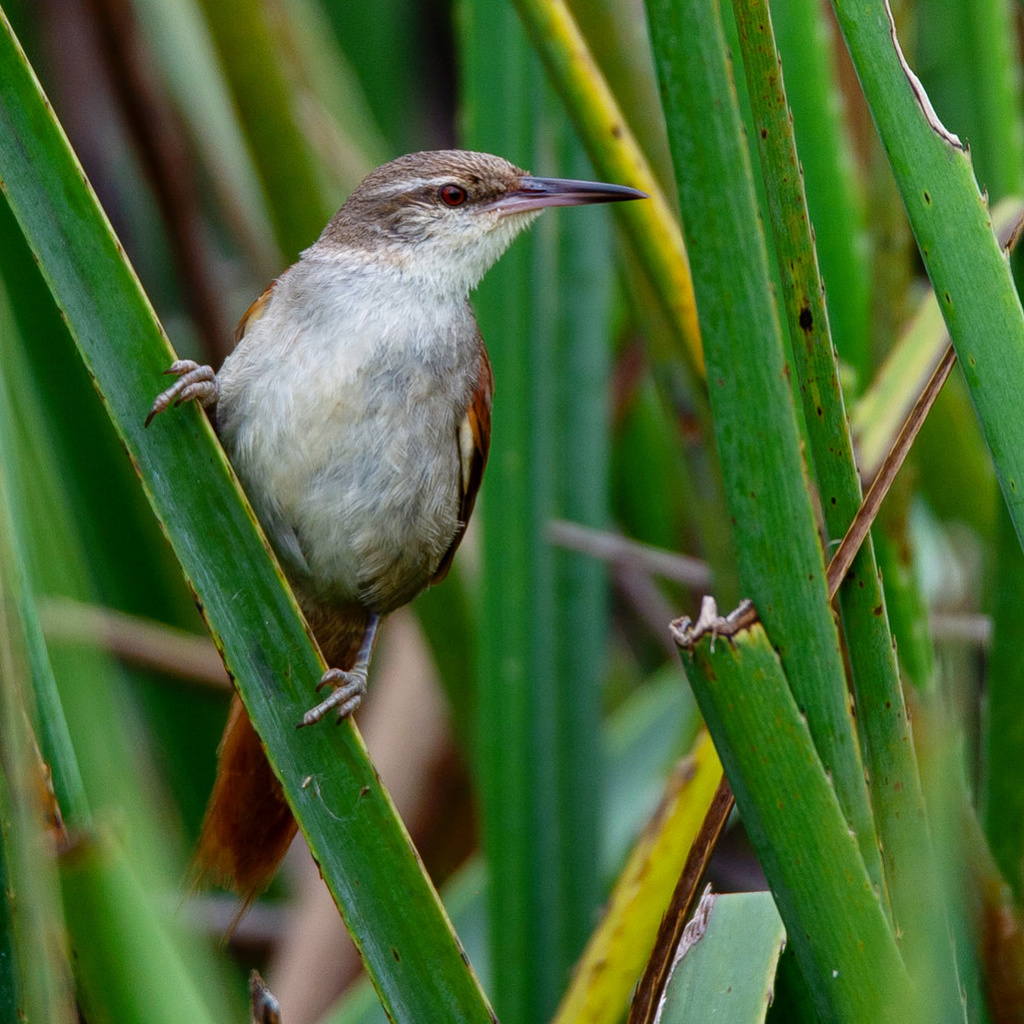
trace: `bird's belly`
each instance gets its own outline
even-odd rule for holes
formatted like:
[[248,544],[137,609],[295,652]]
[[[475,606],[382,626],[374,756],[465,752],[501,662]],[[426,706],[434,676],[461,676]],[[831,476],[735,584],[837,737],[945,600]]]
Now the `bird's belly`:
[[395,424],[371,420],[341,435],[334,458],[311,473],[301,499],[295,506],[294,528],[319,594],[324,600],[355,600],[381,613],[406,603],[428,584],[458,530],[459,467],[453,422],[442,440],[437,429],[395,430]]
[[245,488],[293,583],[317,602],[331,604],[357,603],[382,613],[406,603],[428,584],[457,533],[460,479],[457,425],[463,414],[447,388],[401,386],[393,389],[367,388],[365,381],[330,402],[310,401],[290,415],[261,420],[262,429],[240,430],[230,454]]

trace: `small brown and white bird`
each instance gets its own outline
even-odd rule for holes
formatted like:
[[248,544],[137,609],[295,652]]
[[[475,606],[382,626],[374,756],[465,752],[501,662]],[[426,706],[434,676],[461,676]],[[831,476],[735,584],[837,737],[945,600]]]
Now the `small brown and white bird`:
[[[173,404],[196,400],[212,412],[218,435],[279,558],[329,666],[320,684],[332,692],[302,718],[305,726],[336,710],[339,720],[357,708],[363,694],[379,619],[446,576],[471,514],[488,454],[493,380],[488,356],[467,296],[517,234],[545,207],[645,199],[644,193],[619,185],[535,177],[494,155],[454,150],[409,154],[375,169],[357,187],[313,245],[252,304],[237,327],[236,346],[219,371],[182,359],[168,369],[179,379],[153,403],[147,422]],[[197,868],[250,898],[269,882],[295,831],[295,823],[237,694],[220,747],[218,772],[196,855]]]

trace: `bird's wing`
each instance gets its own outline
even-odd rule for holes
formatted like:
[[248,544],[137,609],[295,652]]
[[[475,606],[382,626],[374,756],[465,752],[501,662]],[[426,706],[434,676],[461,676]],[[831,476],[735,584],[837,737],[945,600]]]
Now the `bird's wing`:
[[241,342],[249,326],[259,320],[265,311],[270,298],[277,281],[275,279],[250,305],[238,322],[234,334],[234,341],[236,345]]
[[459,527],[431,582],[435,584],[444,579],[450,569],[454,555],[462,539],[474,506],[489,452],[491,428],[491,414],[493,387],[493,374],[486,351],[481,345],[481,360],[477,386],[468,409],[458,427],[457,438],[461,470],[460,478]]

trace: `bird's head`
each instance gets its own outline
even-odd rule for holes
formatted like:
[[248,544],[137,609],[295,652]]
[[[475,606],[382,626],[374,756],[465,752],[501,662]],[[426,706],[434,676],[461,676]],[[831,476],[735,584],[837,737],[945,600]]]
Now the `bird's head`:
[[317,245],[320,249],[391,264],[403,274],[423,279],[438,291],[466,295],[514,239],[545,207],[589,204],[646,198],[644,193],[625,186],[533,176],[498,156],[462,150],[411,153],[378,167],[364,179],[326,227]]

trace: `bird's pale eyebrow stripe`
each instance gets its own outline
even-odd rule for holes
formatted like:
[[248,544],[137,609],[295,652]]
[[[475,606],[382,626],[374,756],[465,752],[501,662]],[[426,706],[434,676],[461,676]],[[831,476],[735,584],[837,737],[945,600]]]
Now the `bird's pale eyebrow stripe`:
[[406,194],[421,188],[437,188],[461,180],[459,175],[453,174],[447,174],[429,177],[409,178],[382,187],[375,191],[377,195],[383,198]]

